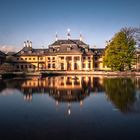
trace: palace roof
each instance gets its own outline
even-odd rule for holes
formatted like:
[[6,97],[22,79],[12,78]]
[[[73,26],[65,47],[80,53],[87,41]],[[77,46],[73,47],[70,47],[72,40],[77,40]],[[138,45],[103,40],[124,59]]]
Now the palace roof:
[[6,55],[4,52],[0,51],[0,57],[5,57]]
[[19,55],[20,56],[21,55],[26,56],[26,55],[30,56],[35,55],[41,55],[45,54],[48,50],[49,49],[35,49],[31,47],[24,47],[24,48],[15,54],[13,55]]
[[105,48],[92,48],[91,51],[95,54],[93,55],[97,55],[100,56],[104,54]]
[[70,44],[83,45],[88,45],[86,44],[82,41],[78,40],[73,40],[70,39],[66,40],[60,40],[56,41],[52,44],[50,45],[53,46],[65,44],[69,44],[70,46]]
[[56,41],[52,44],[49,46],[49,50],[48,54],[49,53],[48,55],[55,54],[53,53],[58,54],[78,54],[87,55],[91,55],[93,54],[91,50],[89,49],[89,45],[85,44],[83,41],[77,40],[73,40],[67,39],[69,40],[60,40]]
[[54,42],[53,44],[49,45],[49,48],[47,49],[35,49],[29,46],[27,47],[28,46],[23,47],[23,49],[13,55],[18,56],[33,56],[40,55],[38,56],[47,55],[62,55],[60,54],[68,55],[66,54],[70,55],[74,54],[87,55],[102,55],[104,52],[104,48],[89,48],[89,45],[88,45],[82,41],[80,40],[74,40],[69,39],[65,40],[59,40]]

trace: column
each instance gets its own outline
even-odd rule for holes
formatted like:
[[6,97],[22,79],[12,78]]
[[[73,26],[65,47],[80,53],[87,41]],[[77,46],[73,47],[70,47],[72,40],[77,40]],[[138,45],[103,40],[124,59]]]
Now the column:
[[66,56],[64,56],[64,70],[67,70],[67,65]]
[[91,57],[91,70],[93,70],[93,57]]
[[79,64],[79,70],[82,70],[82,57],[80,55]]
[[86,70],[90,69],[88,67],[88,60],[86,60]]

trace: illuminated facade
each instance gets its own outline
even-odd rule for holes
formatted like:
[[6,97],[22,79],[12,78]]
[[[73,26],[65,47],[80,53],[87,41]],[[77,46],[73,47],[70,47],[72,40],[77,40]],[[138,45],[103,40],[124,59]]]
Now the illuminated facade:
[[81,71],[83,70],[92,71],[94,67],[94,54],[93,50],[90,49],[89,46],[82,41],[80,40],[73,40],[70,39],[66,40],[56,40],[53,44],[49,45],[48,49],[36,49],[32,48],[32,42],[30,41],[24,42],[24,46],[23,49],[14,55],[13,60],[16,70],[18,71],[35,70],[33,71],[42,70],[49,70],[72,71]]

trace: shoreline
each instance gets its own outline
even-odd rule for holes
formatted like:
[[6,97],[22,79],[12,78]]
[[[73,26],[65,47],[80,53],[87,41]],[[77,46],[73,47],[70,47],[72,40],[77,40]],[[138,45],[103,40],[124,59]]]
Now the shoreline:
[[97,71],[44,71],[40,72],[6,72],[0,73],[0,79],[4,78],[5,75],[6,78],[10,77],[8,78],[17,77],[22,77],[37,76],[41,77],[41,76],[45,77],[46,76],[51,76],[66,75],[80,75],[91,76],[89,75],[94,76],[92,75],[99,76],[140,76],[140,72],[113,72]]
[[110,76],[140,76],[140,72],[113,72],[99,71],[49,71],[47,72],[41,72],[42,75],[95,75]]

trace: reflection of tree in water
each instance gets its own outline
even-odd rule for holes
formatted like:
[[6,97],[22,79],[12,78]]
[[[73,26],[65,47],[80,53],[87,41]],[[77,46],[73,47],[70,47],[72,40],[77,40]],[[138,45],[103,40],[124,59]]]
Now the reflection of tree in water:
[[16,89],[14,88],[19,89],[20,89],[21,85],[21,84],[25,81],[21,80],[16,81],[18,80],[14,80],[10,79],[12,80],[1,80],[0,83],[0,91],[1,91],[7,88],[10,89]]
[[113,103],[113,104],[123,112],[128,112],[130,111],[130,107],[134,104],[135,100],[135,88],[134,84],[133,84],[131,79],[125,78],[126,79],[122,78],[111,78],[109,79],[105,79],[104,84],[105,87],[105,91],[108,97]]
[[6,83],[4,83],[1,79],[0,84],[0,92],[4,89],[6,88]]
[[[93,87],[94,92],[104,92],[104,87],[102,83],[103,83],[104,79],[102,79],[99,77],[94,77],[93,81],[93,85],[94,89]],[[103,82],[100,82],[101,81]]]

